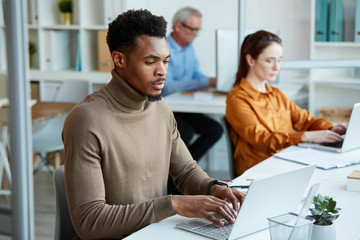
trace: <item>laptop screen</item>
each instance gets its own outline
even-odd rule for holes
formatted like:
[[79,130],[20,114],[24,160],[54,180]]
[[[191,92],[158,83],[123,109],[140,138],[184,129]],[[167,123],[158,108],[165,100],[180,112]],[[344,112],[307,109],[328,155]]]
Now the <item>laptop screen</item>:
[[298,208],[306,188],[310,180],[315,169],[315,165],[305,167],[281,174],[253,181],[250,186],[231,233],[228,239],[233,239],[247,235],[264,229],[268,227],[268,222],[267,218],[279,215],[288,212],[295,212]]

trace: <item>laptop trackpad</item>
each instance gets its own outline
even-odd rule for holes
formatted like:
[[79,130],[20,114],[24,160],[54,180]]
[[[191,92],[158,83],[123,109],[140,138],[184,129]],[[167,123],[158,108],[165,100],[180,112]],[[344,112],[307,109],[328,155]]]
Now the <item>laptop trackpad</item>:
[[199,218],[197,219],[191,220],[186,222],[177,224],[176,226],[182,228],[188,229],[192,229],[198,227],[208,224],[212,223],[209,220],[201,218]]

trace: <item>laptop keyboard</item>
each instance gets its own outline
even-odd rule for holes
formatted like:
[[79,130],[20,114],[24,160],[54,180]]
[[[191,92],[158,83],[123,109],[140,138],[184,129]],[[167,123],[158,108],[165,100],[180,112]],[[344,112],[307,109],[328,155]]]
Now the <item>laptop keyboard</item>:
[[228,223],[226,220],[225,223],[223,226],[219,226],[214,224],[209,224],[195,228],[192,230],[206,235],[212,236],[218,238],[222,238],[226,239],[230,234],[233,225]]
[[342,148],[343,142],[344,141],[338,141],[340,142],[328,143],[321,143],[320,145],[329,147],[338,148]]

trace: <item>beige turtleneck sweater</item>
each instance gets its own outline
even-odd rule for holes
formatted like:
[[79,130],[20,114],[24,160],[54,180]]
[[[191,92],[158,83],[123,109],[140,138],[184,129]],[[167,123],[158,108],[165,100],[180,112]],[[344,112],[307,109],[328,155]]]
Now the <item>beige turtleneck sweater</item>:
[[171,196],[167,194],[167,181],[169,172],[180,189],[187,194],[207,194],[207,189],[212,179],[207,176],[195,162],[180,137],[172,112],[164,100],[149,102],[146,97],[138,92],[130,86],[113,71],[113,77],[108,85],[90,95],[70,112],[65,122],[63,132],[63,140],[65,148],[65,180],[70,213],[73,224],[81,239],[99,239],[122,238],[150,224],[175,214],[171,202]]

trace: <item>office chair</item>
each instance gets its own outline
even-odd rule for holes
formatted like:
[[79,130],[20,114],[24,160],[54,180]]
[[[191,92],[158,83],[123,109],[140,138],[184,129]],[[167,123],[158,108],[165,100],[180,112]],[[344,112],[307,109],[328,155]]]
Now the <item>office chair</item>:
[[66,194],[64,176],[64,166],[56,168],[53,175],[55,188],[56,200],[56,212],[55,231],[54,240],[60,240],[71,239],[77,235],[72,223],[69,212]]
[[[52,118],[46,121],[35,126],[34,129],[37,128],[32,134],[33,146],[33,152],[40,157],[41,162],[38,166],[34,168],[34,173],[38,172],[43,166],[48,166],[47,153],[52,152],[60,151],[64,148],[61,137],[62,130],[65,119],[67,114],[58,117]],[[92,90],[91,84],[89,81],[81,80],[66,80],[60,87],[55,97],[54,102],[81,102]],[[49,172],[53,172],[49,169],[48,167]]]
[[0,228],[0,235],[12,236],[12,210],[9,208],[4,207],[0,206],[0,223],[1,221]]
[[74,80],[67,80],[63,82],[58,91],[56,94],[54,101],[57,102],[81,102],[88,94],[92,92],[92,83],[86,80],[72,79]]
[[231,126],[230,125],[224,115],[224,117],[221,118],[221,122],[223,126],[227,145],[228,158],[229,168],[230,179],[233,179],[237,177],[236,171],[235,170],[233,154],[234,154],[235,147],[231,138],[230,134],[231,130]]
[[[8,134],[7,130],[7,126],[0,126],[0,196],[3,195],[9,195],[11,194],[11,190],[5,189],[6,184],[5,177],[7,177],[7,182],[11,187],[12,182],[10,166],[9,161],[7,156],[8,138],[7,134]],[[5,175],[2,174],[5,173]]]

